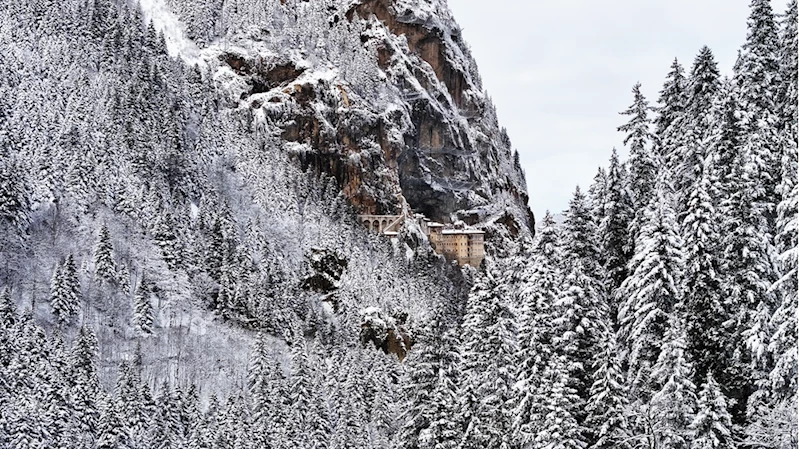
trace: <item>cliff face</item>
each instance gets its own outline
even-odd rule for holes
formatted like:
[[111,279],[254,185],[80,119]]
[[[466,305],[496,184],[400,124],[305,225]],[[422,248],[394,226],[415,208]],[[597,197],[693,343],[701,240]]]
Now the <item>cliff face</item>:
[[209,45],[201,52],[218,85],[226,93],[230,107],[244,111],[255,129],[281,136],[284,151],[289,151],[303,167],[332,175],[361,213],[392,213],[407,207],[440,221],[462,220],[515,236],[531,234],[535,222],[528,206],[523,173],[515,162],[508,136],[498,126],[495,110],[482,89],[477,68],[444,1],[404,0],[366,0],[345,2],[281,2],[272,16],[259,22],[259,28],[246,11],[227,19],[240,25],[226,29],[225,37]]

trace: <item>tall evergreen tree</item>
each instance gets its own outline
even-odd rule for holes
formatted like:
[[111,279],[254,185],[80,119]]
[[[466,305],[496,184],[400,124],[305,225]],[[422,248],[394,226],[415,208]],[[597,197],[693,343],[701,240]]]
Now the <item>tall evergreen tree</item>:
[[[516,418],[513,423],[514,441],[522,447],[527,447],[533,443],[544,417],[546,397],[543,390],[543,375],[550,363],[553,355],[552,339],[553,335],[553,308],[560,292],[560,271],[557,262],[560,257],[542,250],[542,246],[549,245],[543,235],[543,229],[537,236],[538,248],[525,266],[519,294],[520,311],[517,359],[519,363],[516,371],[515,414]],[[555,224],[551,222],[546,224],[544,229],[552,228]],[[556,241],[554,246],[560,246]]]
[[773,206],[778,202],[776,191],[780,171],[779,140],[777,133],[777,103],[780,91],[780,69],[778,59],[780,48],[776,25],[770,0],[752,0],[750,4],[751,12],[747,23],[748,29],[747,36],[736,72],[736,81],[740,88],[740,99],[744,117],[743,123],[747,132],[744,137],[745,148],[752,153],[752,161],[763,166],[757,173],[759,182],[763,188],[761,201],[765,203],[767,215],[771,221],[774,216]]
[[778,57],[780,49],[776,23],[772,9],[771,2],[767,0],[751,0],[749,17],[747,21],[747,36],[737,69],[736,77],[743,93],[742,97],[744,109],[754,111],[756,120],[766,118],[763,114],[767,111],[775,112],[775,101],[779,82],[779,66]]
[[[404,447],[435,448],[440,449],[457,447],[461,439],[462,423],[458,416],[460,396],[457,383],[459,379],[460,357],[458,350],[455,332],[446,329],[445,325],[438,317],[433,323],[430,335],[425,339],[424,354],[420,354],[413,365],[409,365],[410,369],[422,368],[424,373],[411,373],[411,379],[426,380],[421,384],[409,384],[408,389],[412,396],[411,407],[408,411],[409,419],[400,431]],[[416,385],[426,388],[424,392],[416,390]]]
[[114,282],[117,276],[112,245],[108,228],[105,222],[100,228],[97,240],[94,248],[93,261],[96,279],[101,282]]
[[292,405],[291,420],[294,432],[292,436],[293,444],[298,447],[305,447],[309,446],[310,429],[313,418],[310,414],[314,401],[312,386],[312,381],[305,339],[299,329],[295,329],[291,341],[291,382],[289,390],[289,400]]
[[[697,178],[707,155],[705,140],[710,132],[712,121],[710,114],[721,86],[717,64],[711,50],[706,46],[701,48],[694,61],[690,75],[686,82],[684,112],[676,117],[662,142],[667,158],[664,162],[672,173],[674,186],[678,194],[679,204],[687,202],[687,193]],[[684,211],[678,207],[678,219],[684,217]]]
[[541,228],[536,235],[536,248],[535,252],[546,258],[557,267],[560,267],[563,262],[562,233],[560,227],[555,223],[554,219],[549,210],[547,210],[541,224]]
[[117,411],[113,401],[107,399],[101,409],[100,417],[98,423],[98,437],[96,443],[96,449],[116,449],[126,447],[130,444],[127,430],[124,426]]
[[781,88],[776,110],[780,113],[780,126],[788,130],[788,135],[795,142],[797,138],[797,129],[799,118],[797,105],[799,78],[795,69],[799,64],[799,34],[797,30],[797,22],[796,18],[799,14],[796,0],[790,0],[782,22],[782,31],[780,35],[780,51],[779,55]]
[[586,405],[587,417],[585,423],[591,437],[591,449],[597,449],[613,448],[624,449],[630,448],[631,432],[629,420],[629,403],[626,392],[624,376],[620,359],[621,349],[614,333],[607,322],[602,326],[603,336],[600,340],[600,348],[594,362],[593,382],[590,389],[590,395]]
[[697,384],[709,374],[718,375],[723,371],[727,359],[723,335],[723,324],[726,320],[721,287],[720,258],[718,243],[721,238],[718,231],[718,218],[710,192],[712,188],[710,177],[713,169],[706,166],[700,177],[692,187],[686,209],[686,216],[681,224],[680,231],[685,250],[685,272],[683,288],[686,318],[686,328],[688,352],[695,365],[694,382]]
[[601,223],[604,215],[605,206],[607,191],[607,174],[604,168],[600,166],[588,191],[588,198],[589,204],[594,221],[597,226]]
[[648,102],[641,92],[641,83],[636,83],[632,90],[634,99],[632,105],[620,114],[630,116],[629,122],[618,127],[618,131],[626,133],[623,143],[629,147],[630,153],[628,161],[629,174],[628,183],[634,210],[642,210],[649,202],[653,194],[659,163],[652,148],[654,137],[650,129],[650,120],[648,115],[650,110]]
[[618,292],[621,305],[618,314],[621,335],[629,352],[628,358],[630,382],[634,390],[641,389],[641,395],[646,397],[650,368],[657,359],[662,340],[666,333],[667,324],[682,296],[679,286],[683,271],[682,241],[677,232],[675,216],[665,179],[658,183],[656,195],[643,213],[645,220],[636,244],[636,253],[630,264],[631,275],[624,282]]
[[[710,110],[714,100],[721,86],[720,79],[720,73],[712,51],[709,47],[703,46],[695,58],[688,81],[686,113],[694,119],[701,117],[702,112]],[[700,132],[697,134],[701,135],[704,133]]]
[[581,403],[581,400],[572,386],[573,381],[570,377],[567,357],[563,355],[555,355],[543,373],[542,386],[542,395],[546,400],[543,407],[545,411],[540,427],[534,439],[533,447],[552,449],[582,449],[586,447],[585,435],[585,429],[579,424],[575,415]]
[[675,142],[681,130],[680,124],[686,122],[682,119],[685,112],[687,92],[687,83],[682,66],[675,57],[660,93],[658,101],[659,106],[655,109],[658,113],[654,121],[655,127],[654,135],[658,138],[657,146],[660,160],[667,163],[673,160],[672,154],[675,149]]
[[76,436],[76,442],[83,447],[90,447],[97,435],[99,414],[98,399],[100,388],[97,370],[97,340],[93,332],[83,326],[79,331],[72,350],[70,371],[71,387],[70,395],[72,399],[77,423]]
[[80,306],[81,298],[80,286],[73,257],[70,253],[65,259],[63,264],[57,265],[52,278],[51,282],[50,303],[53,313],[56,317],[60,325],[65,325],[76,315]]
[[[773,331],[770,340],[768,350],[775,364],[769,376],[773,400],[784,400],[797,391],[797,338],[796,318],[799,287],[797,277],[797,259],[799,259],[799,221],[797,217],[799,206],[799,183],[796,178],[798,167],[797,158],[796,133],[784,144],[782,160],[783,164],[782,179],[779,188],[781,199],[777,209],[777,232],[775,238],[776,256],[780,277],[772,288],[779,296],[774,314],[771,319],[770,327]],[[796,1],[791,6],[796,10]]]
[[566,264],[571,265],[575,263],[580,263],[585,273],[592,281],[593,294],[600,295],[604,276],[599,265],[600,249],[597,243],[598,230],[591,213],[587,199],[578,186],[575,191],[569,205],[563,225],[563,242]]
[[691,437],[690,426],[693,420],[697,401],[696,394],[696,388],[690,379],[692,367],[685,354],[686,346],[684,332],[681,328],[681,324],[676,319],[671,322],[668,333],[665,337],[665,343],[656,363],[652,370],[652,380],[656,390],[650,401],[650,411],[652,419],[652,425],[651,432],[657,448],[677,449],[688,448]]
[[627,276],[627,264],[632,256],[633,244],[630,238],[628,229],[634,214],[631,200],[627,186],[627,174],[624,165],[619,161],[617,153],[614,148],[611,158],[608,172],[606,200],[603,219],[600,225],[600,239],[602,246],[602,260],[608,276],[608,291],[612,292],[619,287]]
[[153,328],[154,316],[151,296],[152,292],[149,279],[142,275],[140,282],[133,299],[133,326],[139,336],[147,336],[153,334]]
[[[512,416],[511,409],[513,394],[514,375],[508,367],[513,366],[516,353],[516,315],[506,302],[507,295],[506,286],[499,283],[489,274],[477,282],[470,293],[463,325],[464,342],[462,396],[465,401],[461,413],[467,419],[462,442],[462,448],[499,448],[508,447],[510,443]],[[469,398],[476,399],[473,403]]]
[[697,411],[691,426],[691,449],[732,449],[736,447],[732,434],[732,424],[730,415],[728,411],[728,400],[721,390],[721,388],[710,373],[709,373],[700,393]]
[[[0,157],[0,220],[8,223],[16,227],[20,231],[27,226],[29,219],[30,202],[28,193],[25,187],[23,174],[16,162],[7,157]],[[2,119],[0,116],[0,145],[6,144],[3,134]]]
[[3,287],[0,291],[0,328],[11,330],[11,327],[16,323],[17,319],[16,306],[13,301],[10,293],[7,287]]
[[723,253],[722,268],[725,274],[722,286],[726,300],[725,314],[729,317],[725,327],[727,353],[731,355],[723,381],[729,395],[738,401],[733,409],[733,418],[739,424],[745,419],[743,415],[745,405],[754,389],[755,378],[762,382],[765,376],[764,358],[767,341],[767,322],[774,309],[774,298],[770,288],[775,279],[771,257],[773,250],[762,203],[758,201],[764,188],[758,181],[757,164],[751,163],[751,152],[741,151],[736,155],[727,184],[727,196],[720,204]]
[[600,339],[602,335],[602,318],[607,314],[605,299],[594,286],[591,278],[585,274],[582,262],[578,260],[572,263],[564,279],[558,299],[554,305],[552,318],[553,334],[552,342],[554,354],[563,355],[569,371],[570,385],[580,400],[574,414],[580,424],[585,418],[584,402],[588,399],[593,373],[593,361],[600,347]]

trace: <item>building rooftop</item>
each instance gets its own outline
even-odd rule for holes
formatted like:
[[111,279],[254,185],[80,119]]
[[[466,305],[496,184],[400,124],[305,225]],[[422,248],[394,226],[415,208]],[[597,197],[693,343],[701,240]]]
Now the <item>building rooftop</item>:
[[485,234],[485,232],[480,230],[474,229],[446,229],[442,231],[442,234]]

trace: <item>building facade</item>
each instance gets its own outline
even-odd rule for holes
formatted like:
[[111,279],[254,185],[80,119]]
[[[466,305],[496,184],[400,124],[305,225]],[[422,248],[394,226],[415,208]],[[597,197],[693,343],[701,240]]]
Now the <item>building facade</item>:
[[483,260],[485,255],[484,250],[484,232],[476,229],[465,227],[450,227],[437,223],[428,223],[429,232],[428,237],[436,252],[443,255],[448,259],[457,261],[459,266],[468,265],[475,267],[479,267]]
[[[444,255],[447,259],[456,261],[459,266],[469,265],[475,267],[479,267],[485,257],[484,246],[484,232],[467,226],[461,223],[454,225],[448,225],[430,221],[420,214],[415,216],[422,230],[427,236],[436,253]],[[405,217],[401,215],[360,215],[359,220],[372,231],[391,236],[397,235],[400,227],[404,224]]]

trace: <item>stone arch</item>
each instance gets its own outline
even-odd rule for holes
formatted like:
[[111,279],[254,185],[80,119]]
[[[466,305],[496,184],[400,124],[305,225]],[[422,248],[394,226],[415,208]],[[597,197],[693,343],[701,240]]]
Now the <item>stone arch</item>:
[[372,223],[372,226],[371,230],[377,232],[381,231],[380,230],[380,223],[379,221],[375,219]]
[[383,232],[386,228],[388,224],[388,221],[385,219],[384,218],[381,222],[380,231]]

